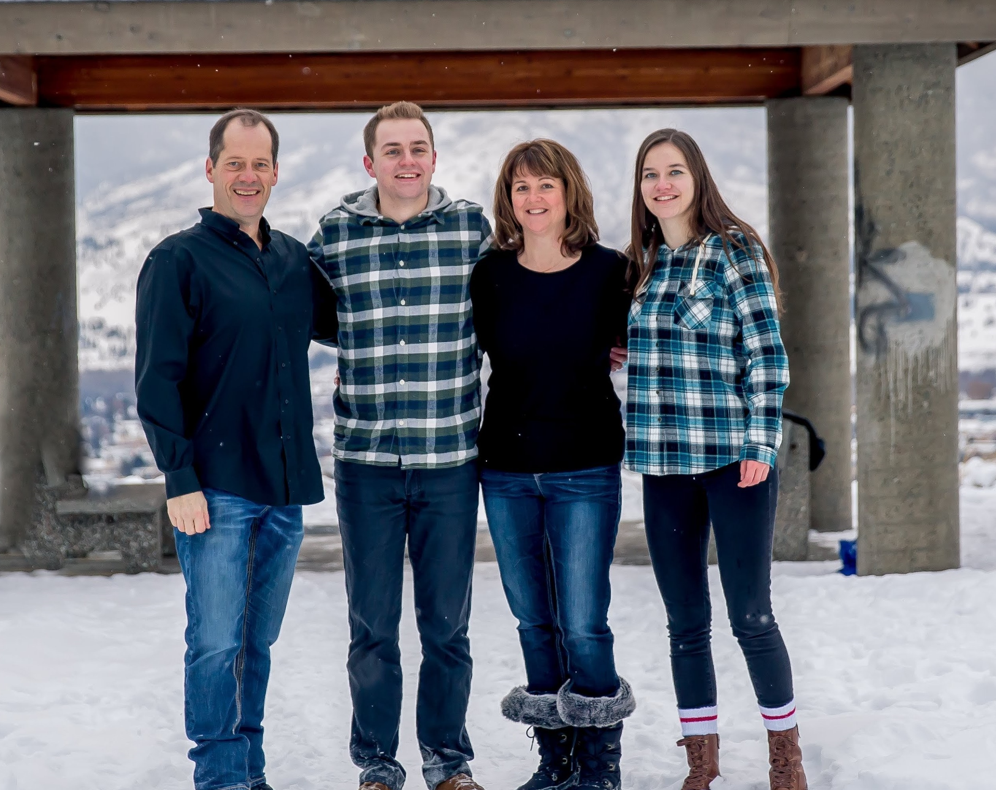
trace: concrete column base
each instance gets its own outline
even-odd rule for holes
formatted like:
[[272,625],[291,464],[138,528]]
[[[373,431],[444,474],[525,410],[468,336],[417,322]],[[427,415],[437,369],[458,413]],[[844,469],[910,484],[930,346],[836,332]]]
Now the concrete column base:
[[46,500],[64,489],[81,489],[78,397],[78,335],[76,265],[73,111],[59,109],[13,108],[0,110],[0,274],[0,460],[0,552],[18,548],[33,525],[43,520]]

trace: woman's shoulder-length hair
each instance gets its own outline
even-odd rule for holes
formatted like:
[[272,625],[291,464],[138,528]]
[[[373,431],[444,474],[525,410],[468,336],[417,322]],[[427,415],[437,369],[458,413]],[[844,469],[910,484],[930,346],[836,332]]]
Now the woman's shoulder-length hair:
[[521,252],[524,244],[521,225],[515,219],[511,196],[513,183],[521,175],[546,176],[558,179],[565,185],[566,227],[562,240],[563,253],[573,256],[599,240],[599,233],[594,214],[593,198],[589,182],[577,158],[565,147],[555,141],[541,138],[518,144],[506,156],[496,182],[494,194],[495,236],[497,246],[501,249]]

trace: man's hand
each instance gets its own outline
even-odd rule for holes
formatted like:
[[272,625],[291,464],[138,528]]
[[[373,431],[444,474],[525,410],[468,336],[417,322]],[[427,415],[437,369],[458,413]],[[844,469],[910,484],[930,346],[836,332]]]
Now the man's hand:
[[206,499],[200,490],[192,493],[167,499],[167,508],[170,521],[175,528],[188,535],[203,533],[210,528],[208,509]]
[[628,358],[628,352],[626,347],[615,346],[610,351],[610,366],[612,371],[619,371],[624,365]]
[[737,486],[741,488],[751,487],[767,479],[771,467],[767,464],[753,460],[745,460],[740,462],[740,467],[741,479]]

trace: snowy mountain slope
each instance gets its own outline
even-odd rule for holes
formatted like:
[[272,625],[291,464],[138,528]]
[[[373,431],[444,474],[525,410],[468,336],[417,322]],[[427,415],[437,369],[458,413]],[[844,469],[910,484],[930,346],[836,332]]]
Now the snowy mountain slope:
[[[452,195],[478,201],[490,211],[492,186],[504,154],[518,141],[544,136],[561,141],[578,155],[592,184],[603,241],[618,247],[626,245],[633,185],[633,157],[643,137],[654,129],[673,125],[691,132],[702,146],[724,195],[737,213],[767,235],[766,145],[763,109],[741,109],[451,113],[432,115],[439,159],[434,180]],[[196,208],[211,203],[211,188],[204,176],[204,156],[197,156],[152,175],[95,189],[79,204],[77,218],[81,331],[80,364],[83,370],[131,368],[134,350],[134,294],[138,272],[148,251],[165,236],[197,221]],[[283,116],[277,120],[285,140],[280,159],[280,176],[266,216],[274,226],[304,241],[312,236],[320,216],[336,205],[341,195],[373,183],[362,167],[361,127],[367,116],[337,117],[323,125],[320,117]],[[983,148],[959,183],[959,198],[969,195],[973,218],[962,216],[958,223],[960,365],[964,370],[996,369],[996,234],[987,226],[988,206],[996,218],[996,148],[992,153],[992,174]]]
[[[451,113],[433,117],[436,146],[440,153],[434,182],[445,187],[452,196],[468,198],[490,208],[492,186],[504,154],[517,142],[543,135],[560,140],[577,153],[592,183],[604,241],[622,247],[627,241],[632,183],[632,157],[646,133],[666,125],[679,125],[699,136],[720,184],[734,208],[763,232],[767,229],[763,114],[750,109],[700,112],[643,110],[614,112],[599,111],[478,113]],[[211,203],[211,188],[204,175],[204,158],[198,156],[152,176],[97,188],[79,204],[77,220],[81,336],[80,365],[83,370],[131,367],[133,351],[134,293],[139,269],[148,252],[164,237],[198,221],[196,208]],[[311,118],[311,141],[281,152],[279,177],[266,215],[272,225],[304,241],[312,237],[320,216],[338,204],[341,194],[366,187],[373,182],[362,168],[361,117],[356,116],[356,127],[350,131],[337,124],[335,140],[326,138]],[[727,142],[724,131],[734,122],[750,132]],[[280,120],[293,125],[293,117]]]

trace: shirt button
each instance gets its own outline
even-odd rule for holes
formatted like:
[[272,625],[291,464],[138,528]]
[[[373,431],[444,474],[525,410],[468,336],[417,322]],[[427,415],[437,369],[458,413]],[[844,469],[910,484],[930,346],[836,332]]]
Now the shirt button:
[[399,420],[399,426],[404,426],[405,422],[404,420]]
[[286,363],[284,362],[282,362],[281,365],[282,368],[284,368],[286,367]]
[[402,346],[406,345],[406,341],[403,339],[401,340],[400,341],[400,345]]
[[289,399],[285,399],[284,403],[287,404],[289,404]]
[[404,386],[406,382],[404,381],[406,380],[402,379],[399,382],[399,384],[402,386]]
[[404,306],[406,305],[406,301],[405,299],[401,299],[400,301],[400,305]]
[[402,259],[400,262],[399,260],[399,266],[403,267],[404,265],[405,267],[405,263]]

